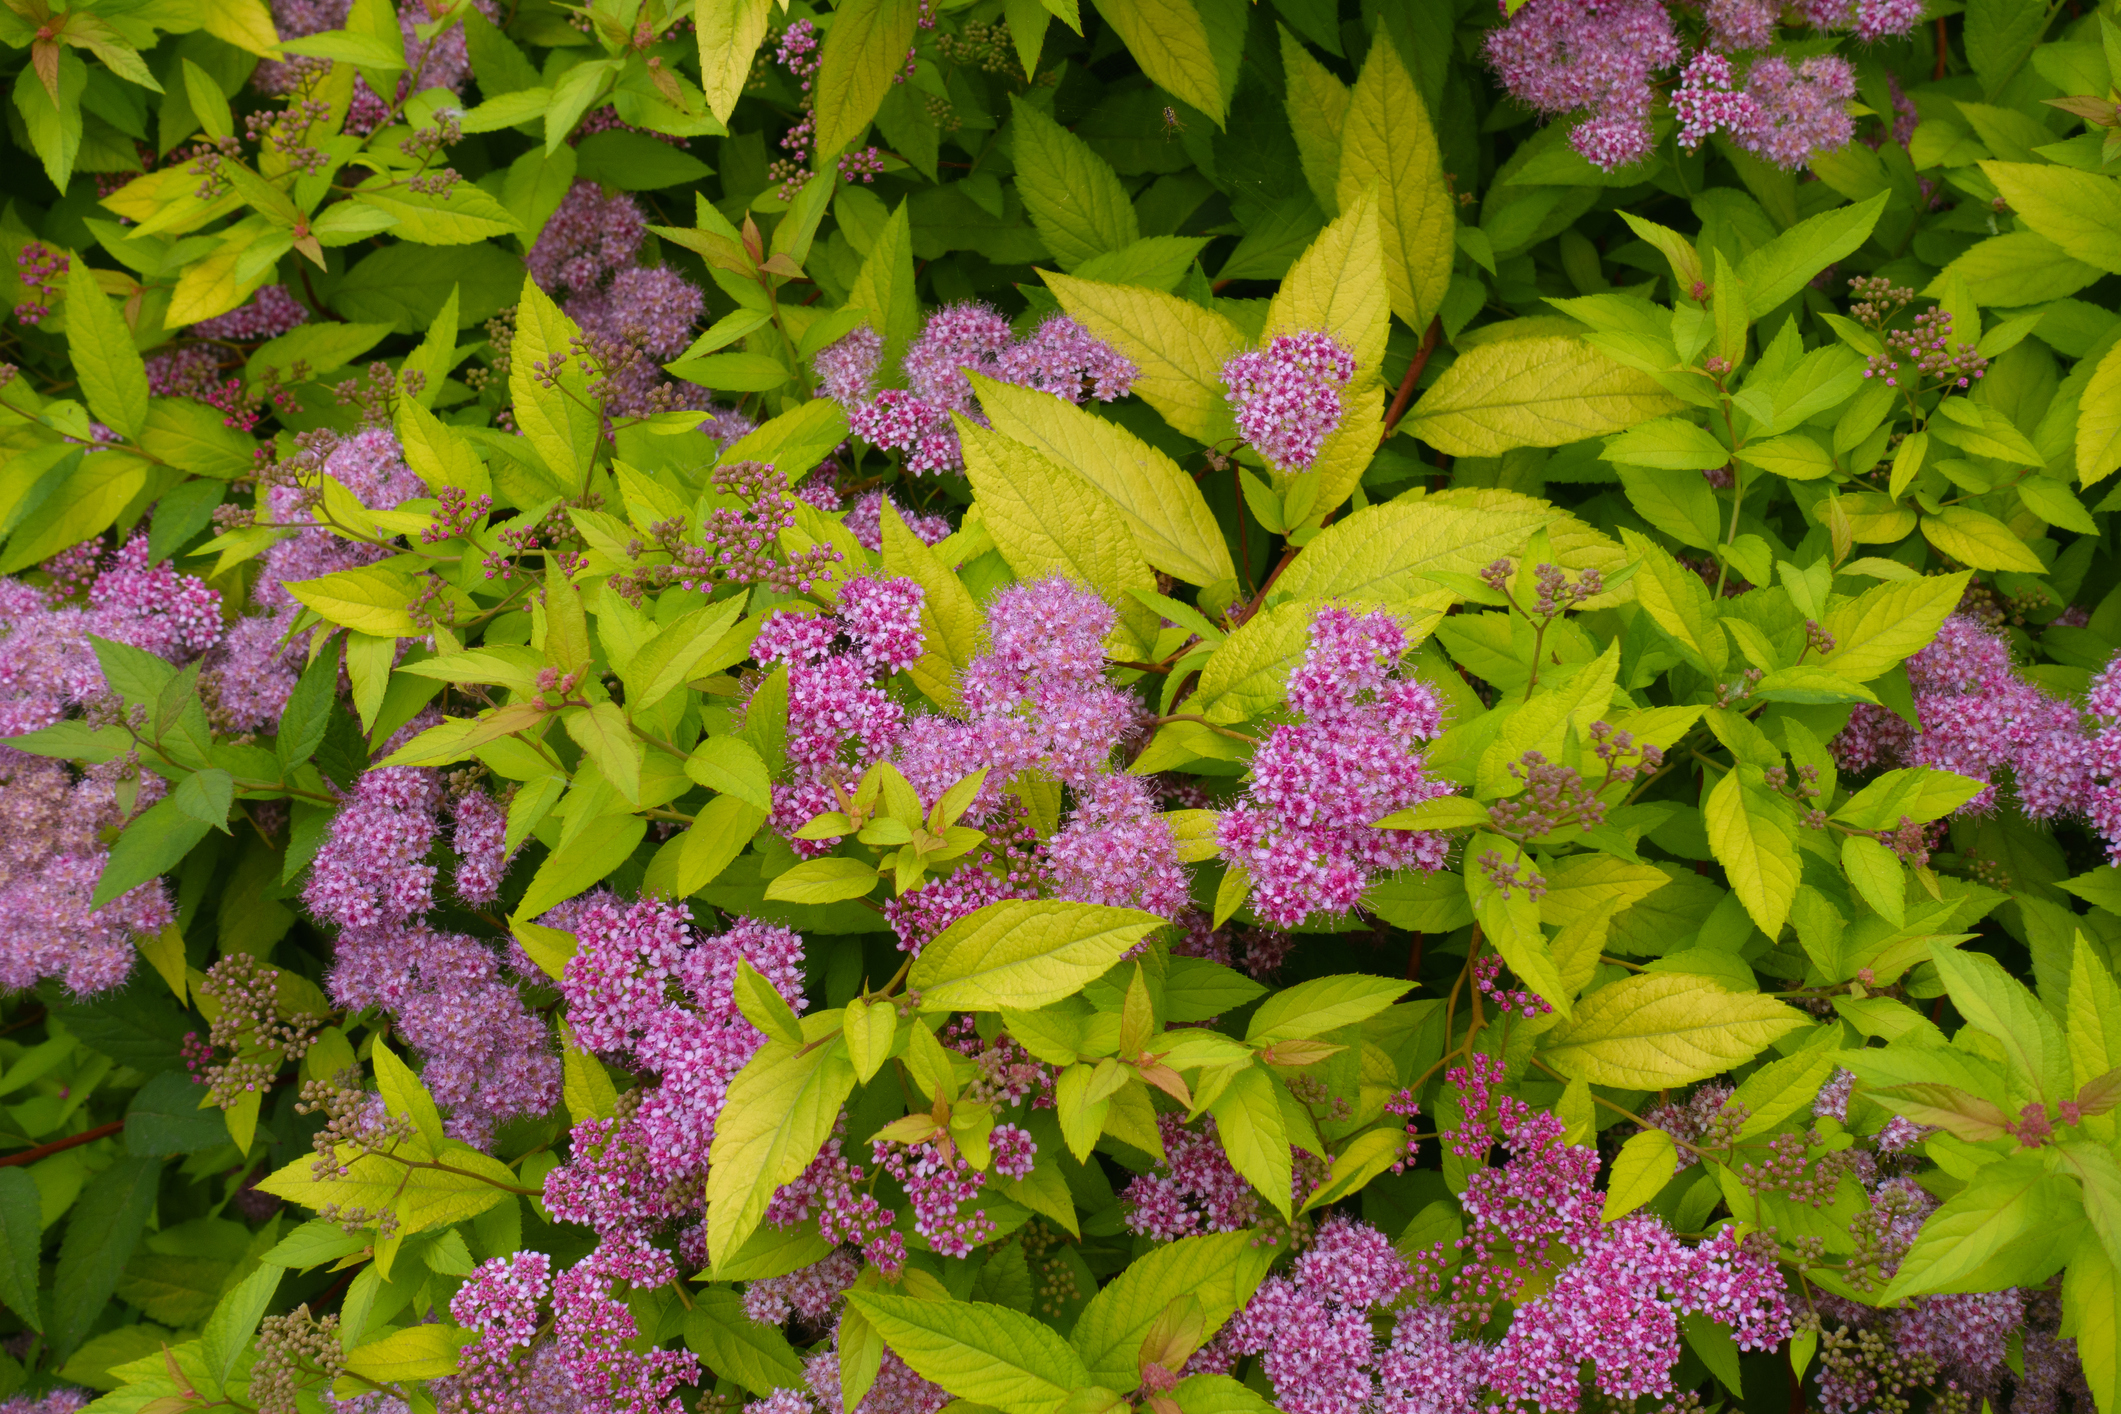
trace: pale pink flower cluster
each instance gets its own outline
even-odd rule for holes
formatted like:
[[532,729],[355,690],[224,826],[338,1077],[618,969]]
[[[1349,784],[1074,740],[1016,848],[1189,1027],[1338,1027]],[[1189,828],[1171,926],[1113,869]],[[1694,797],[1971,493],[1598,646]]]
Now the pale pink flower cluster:
[[[430,20],[425,5],[405,5],[397,17],[407,64],[393,95],[399,102],[416,92],[443,87],[461,95],[472,70],[463,25],[456,23],[430,40],[421,40],[415,27]],[[283,39],[299,38],[345,28],[353,0],[272,0],[274,28]],[[365,135],[393,118],[393,104],[370,88],[365,79],[357,78],[344,126],[348,133]],[[251,80],[259,92],[273,96],[292,90],[299,72],[290,64],[269,59],[259,64]],[[472,0],[479,14],[497,24],[503,16],[492,0]]]
[[[2087,743],[2075,707],[2025,682],[2012,671],[2009,643],[1967,615],[1947,617],[1933,641],[1906,662],[1920,728],[1912,727],[1887,708],[1860,704],[1831,745],[1842,768],[1857,771],[1889,766],[1924,766],[1953,772],[1989,784],[1960,810],[1975,815],[1994,809],[1998,796],[1997,775],[2007,770],[2014,779],[2019,806],[2029,818],[2042,820],[2087,812],[2098,825],[2101,799],[2093,777],[2101,772],[2097,738]],[[2097,713],[2100,696],[2095,688],[2092,709]]]
[[1340,425],[1344,415],[1341,392],[1355,375],[1355,359],[1350,351],[1329,335],[1315,330],[1274,336],[1263,348],[1239,353],[1226,362],[1220,374],[1239,435],[1272,465],[1286,471],[1306,471],[1315,463],[1325,441]]
[[1128,395],[1139,372],[1134,365],[1065,315],[1049,315],[1028,338],[1017,340],[1008,321],[988,304],[969,302],[945,306],[931,315],[900,363],[907,387],[876,391],[883,341],[873,328],[858,328],[817,355],[813,363],[822,390],[846,409],[853,432],[880,450],[903,452],[902,470],[914,475],[959,469],[963,460],[953,413],[986,425],[966,374],[968,370],[1005,383],[1041,389],[1078,404],[1087,395],[1106,402]]
[[1221,814],[1218,837],[1226,860],[1250,872],[1252,909],[1271,926],[1289,928],[1314,913],[1343,913],[1356,906],[1377,874],[1414,866],[1432,871],[1444,865],[1448,839],[1433,833],[1374,829],[1373,822],[1425,800],[1452,793],[1451,784],[1429,777],[1414,744],[1442,733],[1442,709],[1427,685],[1397,675],[1406,635],[1387,612],[1356,613],[1333,606],[1317,614],[1305,656],[1290,677],[1286,700],[1303,721],[1275,726],[1255,752],[1250,781],[1242,800]]
[[1547,115],[1586,114],[1570,135],[1571,145],[1590,162],[1608,170],[1637,163],[1650,153],[1654,140],[1649,121],[1655,98],[1651,76],[1678,63],[1681,49],[1662,0],[1528,0],[1503,27],[1490,32],[1486,45],[1489,62],[1512,97]]
[[749,1282],[742,1299],[747,1318],[762,1325],[782,1326],[793,1317],[814,1325],[830,1318],[859,1274],[861,1265],[844,1249],[836,1249],[824,1259],[787,1274]]
[[[2086,699],[2092,724],[2081,754],[2082,812],[2107,845],[2110,861],[2121,863],[2121,655],[2117,655],[2093,682]],[[2027,789],[2021,772],[2020,792],[2023,797]]]

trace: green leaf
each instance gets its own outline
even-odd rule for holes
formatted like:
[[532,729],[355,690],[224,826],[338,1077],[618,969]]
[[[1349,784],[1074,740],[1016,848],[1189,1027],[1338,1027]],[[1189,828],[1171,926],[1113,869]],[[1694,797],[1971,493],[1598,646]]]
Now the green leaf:
[[1321,209],[1331,215],[1337,208],[1337,188],[1341,162],[1341,135],[1346,125],[1350,96],[1347,86],[1313,56],[1286,28],[1280,30],[1281,53],[1287,78],[1285,109],[1296,141],[1305,180]]
[[1608,440],[1600,456],[1607,461],[1662,470],[1700,471],[1723,467],[1729,463],[1732,453],[1703,428],[1682,418],[1668,417],[1644,423]]
[[1871,837],[1852,834],[1844,837],[1841,849],[1843,870],[1850,883],[1873,911],[1897,928],[1905,923],[1906,876],[1900,860],[1891,850]]
[[24,517],[8,541],[4,558],[0,558],[0,574],[13,574],[46,560],[61,550],[95,537],[111,526],[146,485],[150,464],[128,453],[109,451],[86,454],[65,476],[64,480]]
[[1621,979],[1578,1000],[1574,1016],[1546,1034],[1544,1056],[1556,1069],[1598,1085],[1649,1090],[1691,1083],[1742,1065],[1779,1037],[1808,1023],[1803,1014],[1775,999],[1755,993],[1732,993],[1705,976],[1681,973],[1641,973]]
[[769,811],[772,806],[770,774],[763,760],[749,743],[734,737],[707,737],[695,748],[685,763],[685,773],[696,783]]
[[584,136],[577,145],[579,178],[622,190],[651,191],[690,186],[711,173],[709,166],[681,149],[643,133],[612,129]]
[[2085,1379],[2100,1411],[2121,1407],[2121,1271],[2102,1248],[2087,1248],[2072,1256],[2063,1278],[2061,1334],[2076,1340]]
[[1765,315],[1794,295],[1829,266],[1853,254],[1866,241],[1887,204],[1888,194],[1881,192],[1863,201],[1826,211],[1798,223],[1747,254],[1738,264],[1738,275],[1745,288],[1747,305],[1759,315]]
[[378,637],[411,637],[421,632],[408,610],[420,591],[418,584],[408,577],[376,565],[359,569],[333,572],[313,579],[287,582],[282,586],[299,601],[331,623]]
[[74,1205],[60,1249],[45,1330],[53,1350],[62,1361],[77,1348],[104,1311],[155,1206],[161,1160],[121,1156],[89,1182]]
[[1255,1010],[1247,1027],[1246,1040],[1255,1046],[1264,1046],[1280,1040],[1310,1038],[1360,1023],[1388,1008],[1413,986],[1409,982],[1353,974],[1312,979],[1273,993]]
[[185,812],[173,797],[158,802],[126,826],[111,849],[91,900],[91,908],[98,908],[175,867],[213,826]]
[[122,317],[103,293],[93,270],[77,256],[73,258],[67,275],[66,334],[69,359],[91,412],[125,438],[136,438],[146,426],[149,408],[149,392],[144,362]]
[[2076,463],[2081,484],[2089,487],[2121,468],[2121,343],[2101,356],[2084,389],[2079,410],[2075,440]]
[[221,1298],[201,1334],[200,1357],[217,1392],[225,1388],[250,1340],[273,1301],[286,1267],[263,1263]]
[[[230,1142],[230,1135],[220,1109],[199,1109],[200,1090],[196,1082],[184,1071],[166,1071],[147,1081],[127,1108],[125,1135],[126,1152],[145,1158],[197,1152]],[[8,1299],[0,1292],[0,1302]]]
[[767,818],[767,812],[734,796],[724,794],[709,801],[686,830],[657,853],[657,865],[666,854],[671,855],[673,872],[670,892],[677,898],[691,897],[715,881],[745,848]]
[[694,1293],[692,1308],[685,1315],[684,1340],[687,1347],[702,1357],[715,1375],[732,1380],[761,1398],[781,1388],[804,1389],[803,1363],[779,1329],[758,1323],[745,1314],[742,1298],[730,1289],[717,1287]]
[[1822,1026],[1815,1031],[1802,1049],[1766,1063],[1741,1083],[1731,1098],[1749,1113],[1738,1134],[1741,1139],[1770,1132],[1791,1116],[1809,1109],[1835,1068],[1840,1037],[1838,1028]]
[[1977,1170],[1966,1186],[1927,1217],[1914,1244],[1879,1300],[1890,1304],[1914,1295],[1999,1289],[2015,1285],[2037,1285],[2064,1265],[2086,1232],[2082,1205],[2062,1176],[2049,1172],[2042,1154],[2023,1151],[1990,1163]]
[[916,0],[853,0],[834,11],[832,27],[826,31],[818,72],[814,82],[817,155],[820,167],[847,147],[870,124],[914,42],[919,15]]
[[1180,1238],[1141,1255],[1094,1295],[1075,1323],[1071,1337],[1092,1382],[1116,1389],[1131,1389],[1139,1381],[1138,1358],[1144,1337],[1174,1299],[1190,1294],[1200,1300],[1204,1339],[1212,1336],[1251,1296],[1265,1276],[1274,1255],[1272,1249],[1260,1246],[1249,1231]]
[[1920,824],[1939,819],[1966,804],[1985,788],[1984,783],[1940,769],[1920,767],[1897,769],[1884,773],[1844,803],[1831,818],[1854,828],[1870,830],[1896,830],[1904,820]]
[[2108,178],[2057,165],[1986,161],[1979,164],[2023,225],[2054,242],[2066,255],[2106,271],[2121,271],[2121,193]]
[[866,1003],[859,999],[851,1000],[843,1011],[843,1029],[858,1082],[866,1085],[889,1057],[897,1034],[898,1018],[895,1004],[890,999],[881,997]]
[[34,1330],[44,1331],[39,1299],[39,1252],[42,1233],[41,1200],[38,1186],[24,1168],[14,1166],[0,1172],[0,1301]]
[[1724,867],[1735,892],[1756,924],[1771,938],[1779,935],[1800,879],[1801,867],[1797,852],[1794,815],[1786,799],[1741,781],[1741,768],[1727,772],[1710,791],[1701,808],[1711,853]]
[[1455,207],[1428,108],[1393,43],[1372,43],[1348,103],[1340,141],[1340,163],[1335,189],[1338,206],[1347,211],[1373,185],[1378,193],[1386,284],[1393,313],[1414,331],[1426,330],[1439,311],[1450,282],[1454,253]]
[[1071,271],[1093,255],[1121,249],[1139,238],[1140,232],[1134,206],[1109,163],[1076,136],[1039,109],[1012,95],[1011,155],[1017,167],[1017,189],[1035,228],[1064,271]]
[[746,958],[739,957],[736,978],[733,985],[733,998],[744,1017],[769,1038],[799,1047],[803,1041],[802,1029],[787,1001],[774,986],[757,971]]
[[1550,447],[1618,431],[1678,408],[1678,401],[1646,373],[1623,366],[1577,337],[1542,335],[1480,343],[1461,354],[1414,404],[1408,426],[1417,438],[1453,456],[1497,456],[1516,447]]
[[[802,1173],[830,1135],[845,1099],[854,1087],[854,1073],[843,1038],[834,1033],[825,1044],[800,1049],[770,1039],[764,1043],[732,1081],[709,1157],[707,1236],[711,1260],[720,1262],[739,1249],[757,1228],[773,1192]],[[804,1018],[803,1033],[814,1041],[840,1029],[841,1017],[834,1011]]]
[[630,804],[639,804],[641,759],[644,746],[632,733],[624,711],[614,703],[605,700],[584,708],[563,709],[562,719],[569,735],[583,750],[585,757],[594,763],[605,780]]
[[1122,954],[1164,921],[1140,910],[1060,901],[1013,900],[987,905],[951,924],[927,944],[913,964],[908,984],[920,992],[922,1013],[1009,1008],[1032,1011],[1072,995],[1114,965]]
[[1051,1327],[1029,1316],[989,1303],[927,1300],[857,1290],[849,1293],[849,1304],[872,1324],[888,1346],[918,1374],[965,1400],[1010,1414],[1054,1414],[1063,1398],[1090,1382],[1080,1357]]
[[1662,1129],[1647,1128],[1630,1137],[1621,1147],[1613,1162],[1601,1218],[1611,1222],[1634,1211],[1653,1199],[1671,1182],[1678,1168],[1676,1147],[1671,1136]]
[[1997,518],[1964,506],[1948,506],[1935,513],[1923,516],[1919,522],[1923,534],[1936,548],[1954,560],[1980,570],[2045,574],[2046,565],[2010,528]]

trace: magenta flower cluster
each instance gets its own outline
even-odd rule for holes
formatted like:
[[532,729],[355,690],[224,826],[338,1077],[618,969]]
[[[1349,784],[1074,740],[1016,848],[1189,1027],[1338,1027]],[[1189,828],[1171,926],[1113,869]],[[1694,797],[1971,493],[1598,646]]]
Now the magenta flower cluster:
[[1352,352],[1328,335],[1315,330],[1274,336],[1263,348],[1239,353],[1227,361],[1220,372],[1239,435],[1273,466],[1286,471],[1306,471],[1314,464],[1326,440],[1340,425],[1345,415],[1341,393],[1356,373]]
[[1343,913],[1355,907],[1376,874],[1415,866],[1430,871],[1443,867],[1449,840],[1429,832],[1374,829],[1374,821],[1454,790],[1451,784],[1429,777],[1414,744],[1442,733],[1442,708],[1427,685],[1398,675],[1407,644],[1403,629],[1383,610],[1360,614],[1336,607],[1321,610],[1313,622],[1309,646],[1289,681],[1286,700],[1303,721],[1275,726],[1254,754],[1251,777],[1242,799],[1221,814],[1218,838],[1226,860],[1249,871],[1252,909],[1271,926],[1291,927],[1314,913]]
[[901,452],[903,470],[913,475],[959,469],[963,460],[953,414],[986,425],[966,374],[968,370],[1001,382],[1043,390],[1078,404],[1088,395],[1104,403],[1128,395],[1139,372],[1133,364],[1065,315],[1049,315],[1028,337],[1018,340],[1008,321],[987,304],[970,302],[944,306],[930,316],[900,363],[906,387],[877,390],[883,343],[876,331],[864,325],[817,354],[813,364],[821,390],[846,409],[853,432],[880,450]]

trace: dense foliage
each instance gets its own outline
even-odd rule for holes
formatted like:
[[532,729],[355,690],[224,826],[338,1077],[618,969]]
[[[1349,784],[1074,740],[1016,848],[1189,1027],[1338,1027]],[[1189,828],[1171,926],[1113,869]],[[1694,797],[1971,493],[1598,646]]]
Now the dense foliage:
[[17,1414],[341,1411],[1196,1414],[1707,1408],[2121,1414],[2121,570],[2104,481],[2121,465],[2121,22],[2074,0],[1517,0],[590,0],[3,0],[12,159],[0,169],[0,1340],[0,1395]]

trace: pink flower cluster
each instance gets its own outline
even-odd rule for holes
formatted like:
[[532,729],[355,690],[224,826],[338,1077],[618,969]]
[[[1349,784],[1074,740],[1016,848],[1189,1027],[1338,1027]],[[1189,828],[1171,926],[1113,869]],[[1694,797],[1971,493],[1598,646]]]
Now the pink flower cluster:
[[[1774,1260],[1737,1243],[1727,1229],[1690,1248],[1656,1218],[1636,1215],[1612,1224],[1600,1223],[1596,1152],[1564,1144],[1559,1119],[1494,1091],[1502,1076],[1501,1063],[1476,1054],[1469,1069],[1452,1069],[1466,1119],[1447,1139],[1456,1151],[1482,1165],[1498,1131],[1509,1156],[1503,1167],[1474,1167],[1462,1199],[1468,1226],[1453,1301],[1442,1303],[1442,1252],[1402,1257],[1382,1233],[1341,1216],[1329,1218],[1286,1277],[1270,1278],[1195,1363],[1211,1369],[1241,1354],[1259,1354],[1279,1407],[1295,1414],[1472,1414],[1492,1391],[1509,1403],[1572,1414],[1582,1405],[1586,1361],[1595,1389],[1612,1400],[1669,1395],[1681,1351],[1680,1316],[1703,1313],[1728,1328],[1741,1349],[1771,1349],[1792,1333],[1786,1295]],[[1457,1331],[1482,1325],[1498,1299],[1516,1302],[1509,1327],[1493,1346]],[[1568,1252],[1540,1295],[1523,1298],[1525,1274],[1553,1266],[1560,1251]],[[1389,1303],[1395,1310],[1389,1340],[1376,1336],[1370,1312]]]
[[1106,402],[1128,395],[1139,372],[1134,365],[1065,315],[1049,315],[1028,338],[1017,340],[1008,321],[987,304],[970,302],[945,306],[931,315],[900,363],[907,387],[876,390],[883,341],[873,328],[860,327],[818,354],[813,363],[822,390],[846,409],[853,432],[880,450],[904,452],[903,470],[914,475],[961,468],[962,453],[952,414],[986,425],[966,375],[967,369],[1001,382],[1044,390],[1077,404],[1087,395]]
[[[430,19],[425,5],[407,5],[397,17],[407,63],[393,96],[397,103],[416,92],[439,87],[461,94],[472,70],[463,25],[456,23],[430,40],[420,40],[415,27]],[[272,0],[273,23],[281,38],[293,39],[345,28],[352,6],[352,0]],[[393,118],[394,105],[357,78],[344,129],[349,133],[366,135]],[[259,92],[274,96],[294,89],[300,70],[287,62],[268,60],[258,65],[252,80]],[[498,24],[503,17],[493,0],[472,0],[476,8],[487,20]]]
[[844,515],[844,524],[866,550],[878,551],[882,550],[882,512],[885,501],[890,500],[893,508],[910,531],[926,545],[934,546],[953,532],[951,525],[944,516],[909,512],[881,490],[872,490],[860,496]]
[[[1548,115],[1584,114],[1569,136],[1571,144],[1588,162],[1610,171],[1648,158],[1654,145],[1655,76],[1681,62],[1683,49],[1662,0],[1531,0],[1488,38],[1488,59],[1511,96]],[[1837,54],[1816,54],[1794,63],[1778,54],[1761,54],[1740,75],[1728,55],[1766,51],[1776,44],[1786,7],[1778,0],[1707,0],[1699,7],[1704,47],[1689,61],[1669,95],[1681,146],[1692,151],[1712,133],[1725,131],[1736,145],[1780,167],[1801,169],[1815,152],[1843,148],[1855,134],[1847,104],[1854,95],[1854,70]],[[1921,0],[1812,0],[1798,7],[1806,22],[1820,32],[1852,30],[1861,43],[1906,34],[1923,18]]]
[[[163,798],[168,784],[120,759],[90,766],[77,776],[59,761],[0,746],[0,981],[0,989],[26,989],[51,976],[83,996],[119,985],[131,974],[136,940],[161,932],[175,916],[163,881],[150,880],[95,910],[89,905],[109,854],[108,835]],[[144,531],[109,553],[99,541],[77,547],[44,566],[53,583],[45,590],[15,579],[0,581],[0,735],[16,737],[53,725],[78,708],[114,706],[93,640],[101,639],[181,665],[212,648],[221,633],[220,597],[200,581],[149,562]]]
[[1287,702],[1304,720],[1274,727],[1256,753],[1244,798],[1221,815],[1218,837],[1226,860],[1250,872],[1252,909],[1271,926],[1292,927],[1314,912],[1344,912],[1356,906],[1376,874],[1414,866],[1433,871],[1443,866],[1449,841],[1433,833],[1374,829],[1375,820],[1452,791],[1450,784],[1430,778],[1412,745],[1442,732],[1442,710],[1428,686],[1396,675],[1407,644],[1402,628],[1383,610],[1360,614],[1333,606],[1317,614],[1304,658],[1289,679]]
[[[353,786],[313,862],[303,897],[312,914],[340,929],[328,985],[336,1004],[353,1010],[374,1005],[394,1013],[401,1033],[424,1056],[423,1079],[438,1102],[450,1108],[450,1131],[469,1142],[486,1143],[497,1125],[515,1117],[546,1113],[559,1099],[561,1069],[543,1022],[527,1009],[494,948],[466,935],[436,931],[425,922],[439,868],[424,861],[435,843],[445,794],[439,771],[391,766],[365,772]],[[472,866],[474,890],[495,873],[489,824],[459,801],[455,828]],[[424,716],[406,727],[405,734],[433,723]]]
[[[2081,747],[2081,775],[2067,778],[2082,781],[2080,810],[2107,844],[2110,862],[2121,863],[2121,655],[2117,655],[2093,682],[2086,699],[2091,722],[2088,738]],[[2038,777],[2035,797],[2045,802],[2037,793],[2048,786],[2048,777]],[[2023,771],[2019,783],[2021,799],[2027,795]]]
[[257,612],[235,621],[223,646],[208,659],[203,684],[220,725],[231,731],[267,731],[277,722],[307,660],[303,647],[287,640],[302,606],[284,585],[374,563],[388,555],[386,549],[339,537],[315,522],[310,510],[326,477],[336,481],[369,509],[388,509],[428,493],[424,481],[408,467],[392,432],[370,427],[330,441],[315,458],[270,487],[265,501],[272,522],[292,530],[265,551],[249,597]]
[[[2008,642],[1965,614],[1946,618],[1934,640],[1906,662],[1920,727],[1912,727],[1889,709],[1860,704],[1831,745],[1842,768],[1858,771],[1887,766],[1924,766],[1953,772],[1990,785],[1960,809],[1973,815],[1988,812],[1997,802],[1996,774],[2011,772],[2020,806],[2028,817],[2042,820],[2089,812],[2097,825],[2100,799],[2092,779],[2099,772],[2097,740],[2086,742],[2075,707],[2040,691],[2012,673]],[[2104,698],[2094,689],[2093,711],[2102,700],[2121,708],[2121,692]]]
[[741,919],[720,935],[699,936],[683,907],[651,898],[627,906],[604,890],[569,902],[546,919],[574,931],[578,949],[566,966],[559,986],[581,1047],[623,1060],[660,1082],[642,1094],[631,1124],[644,1148],[644,1164],[656,1188],[693,1183],[702,1176],[729,1083],[765,1039],[737,1008],[734,991],[740,960],[750,963],[798,1013],[804,1009],[802,939],[785,928]]
[[1196,1234],[1236,1231],[1255,1225],[1260,1215],[1260,1201],[1251,1184],[1231,1167],[1214,1118],[1204,1118],[1196,1129],[1187,1127],[1180,1115],[1165,1113],[1156,1117],[1166,1159],[1130,1181],[1124,1192],[1127,1228],[1138,1235],[1165,1241]]
[[1307,471],[1319,456],[1324,440],[1340,426],[1344,413],[1341,391],[1354,377],[1355,363],[1352,353],[1329,335],[1315,330],[1275,336],[1263,348],[1239,353],[1225,363],[1221,375],[1240,436],[1272,465],[1283,470]]
[[[863,576],[842,586],[835,614],[811,616],[780,610],[768,616],[754,643],[753,656],[762,665],[786,663],[788,674],[788,757],[791,781],[774,787],[774,827],[789,836],[816,815],[842,809],[841,793],[850,791],[864,771],[890,754],[898,741],[905,717],[904,709],[877,682],[913,664],[923,650],[918,618],[924,594],[912,580]],[[829,853],[830,842],[790,841],[800,854]]]

